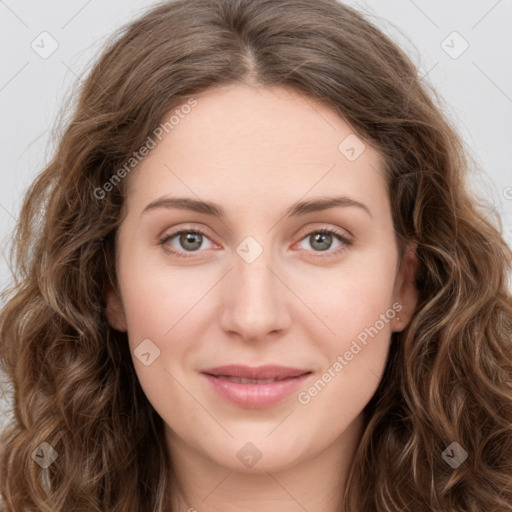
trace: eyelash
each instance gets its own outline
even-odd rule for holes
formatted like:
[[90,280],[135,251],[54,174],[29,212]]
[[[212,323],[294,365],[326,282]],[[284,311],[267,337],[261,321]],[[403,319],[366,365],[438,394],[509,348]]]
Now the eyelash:
[[[345,245],[332,251],[328,250],[324,251],[312,251],[318,253],[315,257],[322,258],[327,258],[348,249],[352,244],[353,242],[336,230],[329,228],[318,228],[320,229],[313,230],[305,234],[300,241],[314,234],[327,234],[335,236],[337,239]],[[197,228],[192,229],[183,229],[167,235],[162,238],[159,243],[165,251],[173,255],[186,258],[193,257],[194,253],[199,251],[188,251],[190,255],[184,255],[182,251],[175,251],[174,249],[170,249],[168,245],[166,245],[168,241],[184,233],[189,233],[200,234],[205,237],[209,238],[205,232]],[[322,252],[329,253],[325,257]]]

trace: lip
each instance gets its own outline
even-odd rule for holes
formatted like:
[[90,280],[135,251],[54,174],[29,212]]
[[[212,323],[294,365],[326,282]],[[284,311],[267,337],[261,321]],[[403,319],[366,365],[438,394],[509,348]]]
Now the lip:
[[[217,394],[223,398],[239,406],[252,409],[269,407],[280,402],[302,387],[304,383],[310,376],[312,372],[308,370],[303,370],[278,366],[266,366],[255,368],[237,365],[218,367],[201,372]],[[223,376],[252,379],[283,379],[270,383],[239,383],[219,378],[219,376]]]
[[307,369],[303,369],[287,367],[276,365],[267,365],[256,367],[252,367],[244,365],[226,365],[203,370],[201,372],[217,376],[227,376],[240,378],[261,379],[267,379],[284,378],[297,377],[311,371]]

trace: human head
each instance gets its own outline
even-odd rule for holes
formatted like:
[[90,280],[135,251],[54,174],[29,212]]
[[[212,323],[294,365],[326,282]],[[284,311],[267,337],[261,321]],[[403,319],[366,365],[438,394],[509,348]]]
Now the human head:
[[[420,477],[405,481],[401,490],[390,491],[397,503],[411,489],[421,489],[430,468],[441,473],[444,463],[432,455],[455,430],[442,423],[430,432],[429,446],[421,436],[432,415],[442,418],[442,405],[448,384],[442,385],[457,370],[444,358],[444,368],[434,354],[457,354],[477,327],[493,296],[504,297],[503,268],[509,256],[495,229],[478,214],[467,194],[462,173],[465,162],[460,142],[425,90],[413,65],[397,47],[352,9],[332,1],[311,2],[296,0],[246,2],[194,0],[162,4],[134,23],[108,47],[83,86],[76,113],[61,141],[56,157],[33,186],[22,210],[18,241],[22,256],[31,239],[32,221],[47,198],[43,230],[26,274],[25,296],[7,306],[4,318],[21,317],[30,310],[47,336],[43,344],[33,331],[25,333],[24,345],[44,351],[39,359],[16,360],[13,348],[1,351],[8,371],[46,364],[47,399],[33,414],[32,426],[18,436],[9,449],[31,453],[41,439],[33,433],[46,425],[46,437],[63,443],[61,466],[52,466],[56,482],[73,473],[71,454],[80,449],[65,432],[73,432],[75,440],[98,438],[101,445],[80,478],[83,490],[88,476],[132,484],[134,494],[121,496],[114,485],[108,499],[147,505],[156,501],[139,490],[138,479],[142,473],[155,489],[164,480],[161,469],[170,465],[164,453],[164,426],[137,383],[125,332],[110,327],[106,316],[108,285],[116,286],[116,233],[123,220],[128,187],[137,170],[108,190],[103,187],[156,130],[165,115],[215,86],[242,83],[252,86],[285,86],[319,102],[342,119],[365,145],[375,150],[382,159],[382,176],[389,190],[389,203],[397,245],[397,260],[403,263],[407,247],[413,247],[418,264],[414,283],[419,293],[416,311],[405,329],[390,338],[390,351],[381,385],[366,409],[368,423],[354,467],[354,483],[373,464],[371,483],[379,493],[359,493],[359,503],[384,505],[391,482],[379,457],[396,470],[415,467]],[[31,403],[42,387],[31,381],[20,388],[19,403]],[[2,324],[4,334],[13,336],[15,322]],[[429,468],[417,461],[417,455],[428,451]],[[113,466],[100,470],[100,460],[106,453]],[[470,393],[471,382],[459,387],[460,397]],[[403,452],[395,463],[390,455],[398,445]],[[469,307],[475,320],[459,319]],[[499,313],[497,308],[484,319],[490,324]],[[95,423],[82,421],[85,415],[99,419]],[[456,432],[467,441],[467,430]],[[399,417],[403,423],[396,425],[391,418]],[[72,403],[80,413],[63,405]],[[125,417],[134,417],[127,427]]]
[[[117,290],[108,290],[107,313],[112,327],[127,333],[137,375],[145,394],[163,420],[175,466],[212,466],[210,474],[218,471],[276,473],[293,464],[326,465],[323,454],[350,462],[365,421],[363,410],[378,388],[386,363],[391,334],[404,329],[415,310],[414,252],[400,262],[383,164],[377,151],[359,141],[345,122],[324,105],[286,88],[234,85],[214,87],[196,96],[194,110],[167,134],[129,178],[124,217],[118,229],[116,243]],[[270,405],[237,397],[235,404],[215,393],[203,371],[229,365],[278,365],[310,372],[296,391]],[[183,199],[214,203],[224,216],[213,215],[178,209]],[[333,200],[340,195],[346,199],[342,206],[316,211],[302,203]],[[246,450],[259,461],[246,467],[239,458]],[[336,231],[324,240],[312,239],[322,228]],[[184,233],[200,231],[203,240],[188,242]],[[359,154],[344,154],[344,140],[349,140]],[[299,201],[301,214],[285,214]],[[212,132],[212,120],[224,129]],[[167,203],[172,196],[174,209]]]

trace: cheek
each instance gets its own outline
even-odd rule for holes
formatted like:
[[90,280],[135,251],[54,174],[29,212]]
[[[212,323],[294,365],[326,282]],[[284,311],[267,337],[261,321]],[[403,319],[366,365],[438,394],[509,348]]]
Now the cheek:
[[[140,261],[131,261],[128,257],[124,263],[125,273],[119,272],[122,281],[123,299],[127,323],[129,345],[137,376],[146,396],[156,410],[163,415],[171,414],[170,404],[178,405],[185,410],[189,408],[189,397],[184,396],[180,384],[186,381],[191,354],[200,348],[201,338],[198,333],[211,322],[207,309],[211,301],[205,296],[219,278],[211,273],[195,272],[190,268],[180,269],[154,265],[140,265]],[[192,407],[190,414],[195,414]]]
[[[364,333],[377,324],[377,330],[386,336],[391,333],[390,321],[397,313],[392,306],[394,298],[395,261],[390,257],[387,261],[359,261],[349,266],[330,271],[324,275],[319,273],[315,279],[300,279],[300,285],[294,289],[304,300],[310,310],[316,314],[315,327],[322,332],[323,337],[331,348],[329,354],[334,349],[341,349],[354,338],[361,334],[360,338],[364,341]],[[307,315],[307,319],[311,317],[313,323],[313,315]]]
[[381,278],[380,281],[376,279],[371,279],[367,281],[359,281],[343,287],[343,294],[331,303],[330,310],[330,315],[332,319],[333,329],[339,339],[344,341],[357,339],[363,343],[370,331],[375,337],[381,333],[385,336],[391,334],[391,326],[390,322],[396,314],[393,304],[393,282]]
[[[309,324],[309,338],[314,341],[323,356],[323,381],[330,390],[326,395],[330,395],[335,402],[341,400],[346,401],[347,397],[363,399],[370,399],[376,389],[382,376],[387,359],[392,332],[392,323],[402,306],[394,300],[395,259],[390,257],[385,259],[358,262],[345,272],[332,275],[329,282],[318,282],[314,292],[309,294],[308,301],[312,310],[318,312],[322,323],[312,320]],[[322,383],[318,383],[317,390],[311,390],[311,396],[323,389]]]
[[213,272],[195,270],[190,267],[175,267],[167,266],[161,261],[157,264],[149,262],[147,257],[131,254],[120,266],[120,279],[122,279],[123,301],[129,333],[134,342],[140,338],[152,337],[164,341],[171,338],[175,329],[188,322],[194,315],[196,306],[201,303],[218,278]]
[[397,312],[391,301],[391,290],[385,287],[379,295],[374,290],[356,286],[346,297],[336,301],[336,305],[331,305],[326,323],[332,328],[335,334],[316,336],[316,344],[323,356],[323,367],[318,369],[317,379],[301,392],[297,400],[315,417],[328,417],[332,427],[327,428],[334,437],[340,426],[344,426],[359,414],[375,393],[382,378],[388,356],[392,331],[392,320]]
[[[196,346],[191,329],[191,320],[196,312],[194,306],[204,294],[194,290],[195,286],[188,287],[177,278],[167,279],[157,279],[158,273],[147,272],[147,279],[144,273],[139,273],[125,289],[123,297],[127,322],[129,346],[138,380],[147,398],[154,408],[163,418],[172,418],[176,408],[185,413],[187,417],[192,417],[196,412],[190,403],[190,397],[184,392],[182,386],[186,382],[188,354]],[[173,283],[172,289],[167,282]]]

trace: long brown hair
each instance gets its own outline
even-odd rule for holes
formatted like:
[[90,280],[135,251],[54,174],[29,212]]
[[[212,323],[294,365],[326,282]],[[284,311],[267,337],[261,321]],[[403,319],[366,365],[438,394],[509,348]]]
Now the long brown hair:
[[[239,83],[288,86],[329,106],[349,123],[357,134],[378,149],[384,158],[395,229],[402,255],[406,244],[414,241],[420,265],[415,279],[421,300],[406,330],[393,334],[385,374],[375,395],[365,408],[366,426],[350,472],[344,500],[346,512],[453,512],[512,511],[512,301],[506,278],[512,263],[512,253],[481,203],[471,196],[466,183],[467,158],[462,144],[408,57],[358,12],[333,0],[179,0],[160,4],[115,34],[80,89],[75,111],[65,126],[53,159],[29,188],[22,206],[11,252],[15,283],[3,293],[6,301],[0,317],[0,361],[13,389],[13,425],[3,433],[0,461],[0,490],[9,512],[74,510],[139,512],[168,511],[174,484],[171,460],[164,441],[163,421],[148,402],[137,380],[125,334],[111,328],[106,319],[105,287],[109,281],[115,285],[115,233],[121,221],[127,180],[118,179],[125,164],[146,142],[167,113],[215,84]],[[448,465],[444,451],[453,449],[468,456],[457,468]],[[40,450],[57,458],[45,470],[34,460]]]

